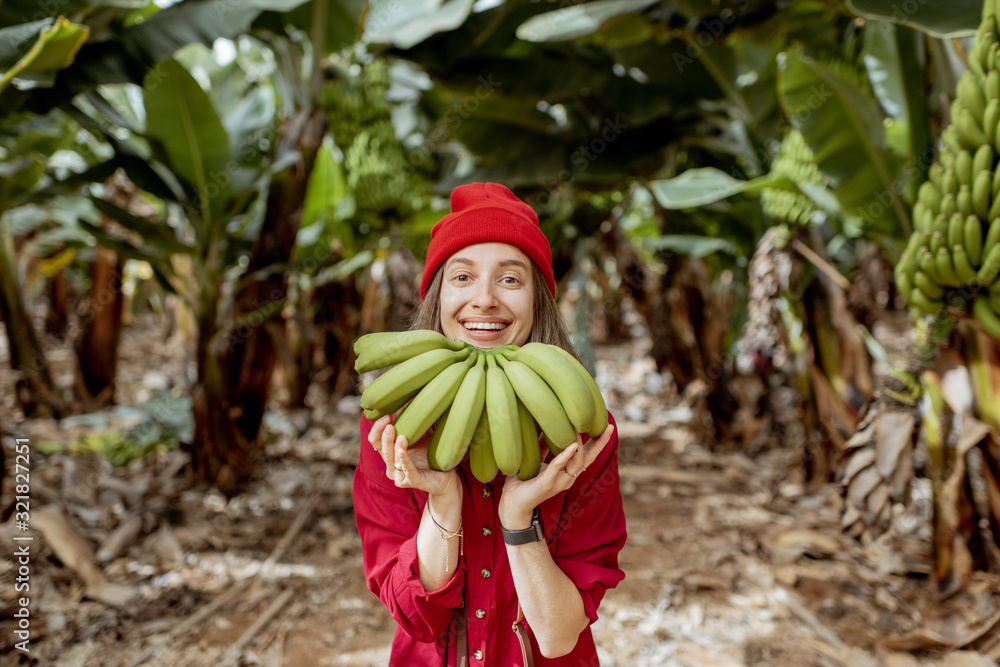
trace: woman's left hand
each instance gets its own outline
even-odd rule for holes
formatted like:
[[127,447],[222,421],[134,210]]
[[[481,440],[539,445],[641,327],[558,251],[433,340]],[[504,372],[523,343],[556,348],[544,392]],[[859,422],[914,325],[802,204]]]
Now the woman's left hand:
[[578,434],[576,442],[569,445],[557,456],[547,463],[542,463],[539,474],[528,480],[522,480],[515,475],[507,476],[505,482],[498,512],[503,527],[513,530],[526,528],[530,525],[533,509],[546,500],[572,487],[579,475],[593,463],[610,441],[614,431],[614,426],[609,424],[603,433],[597,438],[592,439],[584,446],[582,435]]

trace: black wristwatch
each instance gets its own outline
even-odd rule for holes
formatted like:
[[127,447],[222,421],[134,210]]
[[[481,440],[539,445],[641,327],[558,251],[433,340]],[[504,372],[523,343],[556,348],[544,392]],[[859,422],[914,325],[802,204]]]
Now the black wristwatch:
[[544,541],[544,535],[540,519],[539,509],[536,507],[533,512],[531,524],[527,529],[509,530],[501,525],[501,530],[504,542],[508,545],[520,545],[538,541]]

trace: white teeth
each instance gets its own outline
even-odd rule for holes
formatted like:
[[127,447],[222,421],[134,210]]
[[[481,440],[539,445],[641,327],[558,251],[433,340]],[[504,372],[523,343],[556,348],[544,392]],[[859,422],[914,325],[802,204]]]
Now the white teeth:
[[497,331],[506,327],[507,325],[503,323],[473,323],[471,322],[464,325],[467,330],[477,331]]

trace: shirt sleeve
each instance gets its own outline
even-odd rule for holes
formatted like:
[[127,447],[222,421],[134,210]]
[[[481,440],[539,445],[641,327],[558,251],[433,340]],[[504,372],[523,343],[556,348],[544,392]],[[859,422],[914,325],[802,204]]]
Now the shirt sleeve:
[[[580,590],[587,616],[593,621],[597,620],[597,610],[607,589],[615,587],[625,576],[618,564],[618,555],[625,543],[627,537],[618,466],[618,441],[617,425],[611,440],[600,455],[565,494],[553,498],[548,506],[543,505],[543,523],[553,560]],[[609,423],[616,423],[609,413]]]
[[410,489],[400,489],[386,477],[383,460],[367,442],[372,422],[362,416],[360,457],[353,484],[355,518],[362,542],[363,562],[367,586],[387,608],[402,630],[416,641],[433,642],[445,632],[452,617],[452,610],[461,605],[466,566],[461,559],[451,580],[440,590],[427,592],[419,578],[416,537],[427,495]]

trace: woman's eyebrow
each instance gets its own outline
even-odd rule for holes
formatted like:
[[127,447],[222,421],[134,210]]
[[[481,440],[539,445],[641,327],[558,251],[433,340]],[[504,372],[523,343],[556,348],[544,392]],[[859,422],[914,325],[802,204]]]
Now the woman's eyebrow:
[[[511,266],[515,266],[527,270],[529,267],[527,263],[519,259],[513,258],[511,259],[501,260],[498,266],[505,268]],[[474,261],[468,258],[460,257],[456,257],[449,260],[447,264],[461,264],[470,266],[476,265]]]

